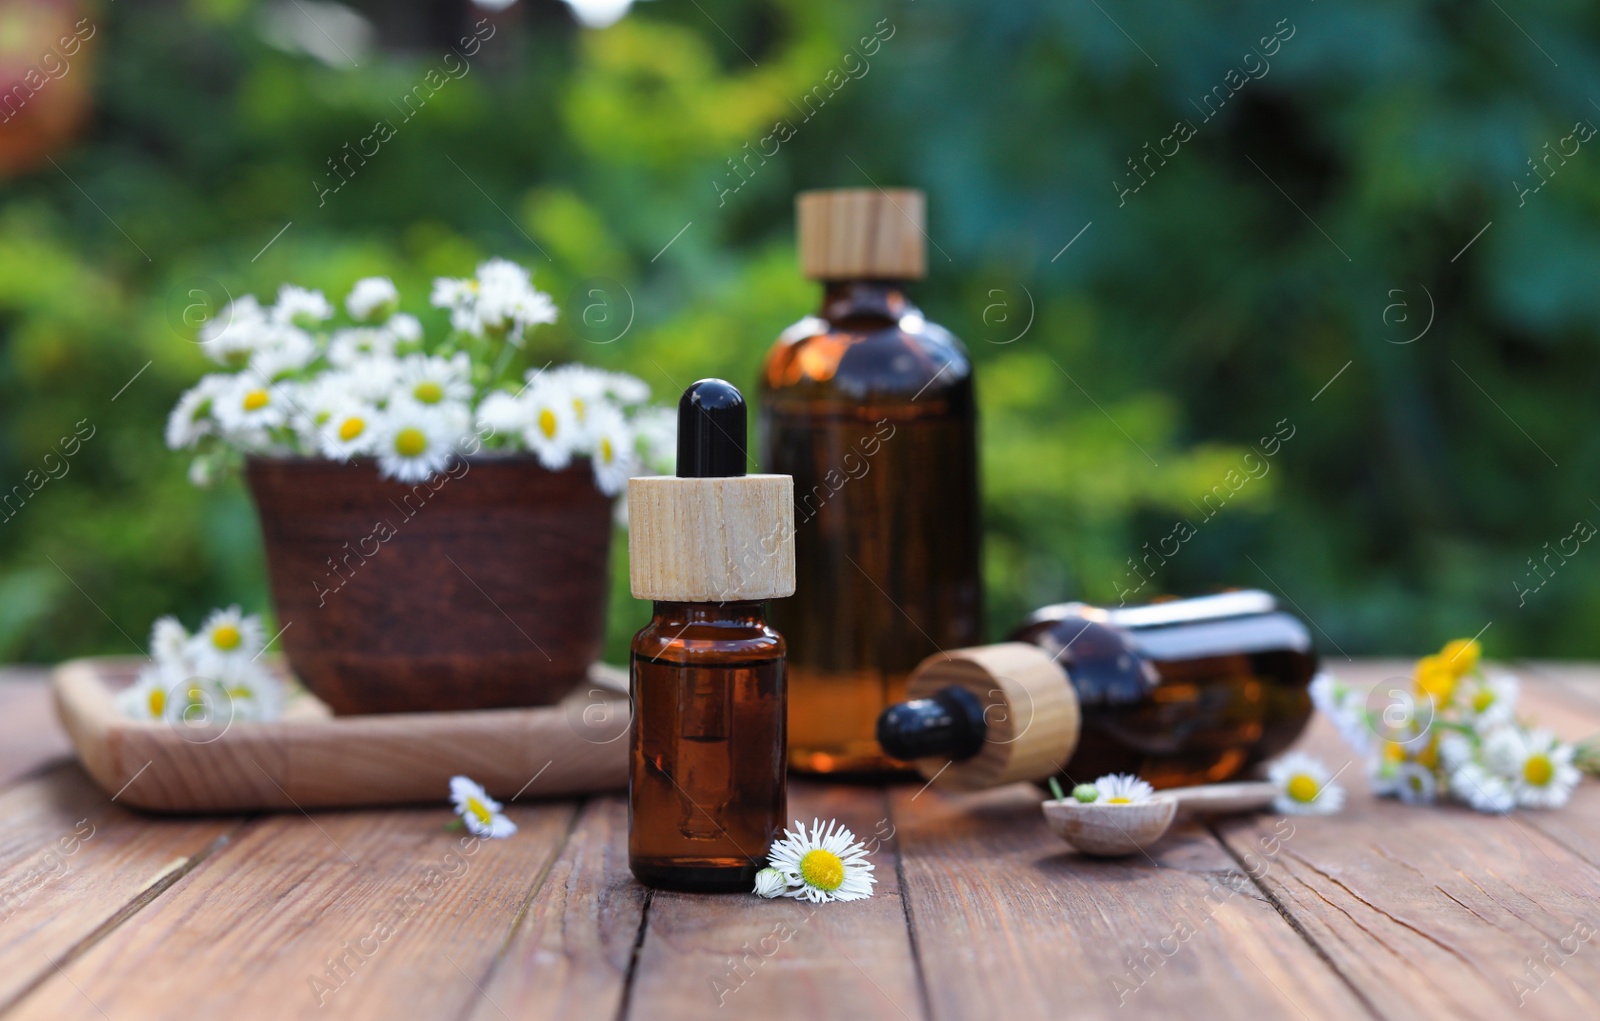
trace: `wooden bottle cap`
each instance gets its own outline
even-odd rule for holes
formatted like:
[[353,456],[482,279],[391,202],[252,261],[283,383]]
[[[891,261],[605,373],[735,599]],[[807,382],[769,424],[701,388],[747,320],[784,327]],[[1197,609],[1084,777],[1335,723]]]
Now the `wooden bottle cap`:
[[830,189],[804,192],[796,197],[800,260],[803,274],[813,280],[871,279],[898,280],[920,279],[925,276],[925,195],[918,189]]
[[630,579],[635,598],[666,601],[717,602],[779,598],[793,594],[795,587],[792,476],[765,474],[707,478],[656,476],[630,478],[628,493]]
[[985,740],[978,754],[960,762],[934,756],[916,761],[918,771],[942,787],[954,790],[979,790],[1011,782],[1039,780],[1058,773],[1074,752],[1079,735],[1080,713],[1075,691],[1064,668],[1036,645],[1013,642],[936,653],[923,661],[910,675],[907,698],[929,698],[948,687],[959,686],[973,694],[984,707]]

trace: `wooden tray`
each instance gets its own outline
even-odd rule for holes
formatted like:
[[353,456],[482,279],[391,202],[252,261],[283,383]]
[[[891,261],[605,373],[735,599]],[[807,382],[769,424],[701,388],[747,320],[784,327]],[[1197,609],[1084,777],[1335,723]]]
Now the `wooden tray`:
[[317,698],[295,687],[282,721],[196,728],[124,719],[115,706],[116,691],[133,682],[146,661],[134,657],[71,660],[56,669],[53,680],[56,707],[86,772],[116,801],[148,810],[173,813],[324,808],[447,801],[450,776],[469,775],[502,801],[619,790],[627,786],[628,706],[626,673],[597,663],[588,681],[555,707],[336,717]]

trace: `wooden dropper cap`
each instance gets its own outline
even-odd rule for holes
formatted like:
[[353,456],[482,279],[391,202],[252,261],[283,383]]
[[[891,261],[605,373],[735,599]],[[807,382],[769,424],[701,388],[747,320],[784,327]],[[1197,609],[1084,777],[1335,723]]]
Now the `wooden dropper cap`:
[[942,787],[955,790],[979,790],[1011,782],[1040,780],[1059,772],[1076,748],[1080,725],[1079,704],[1065,667],[1036,645],[1012,642],[937,653],[922,661],[910,676],[907,701],[891,707],[878,718],[878,739],[890,756],[912,759],[918,771]]
[[796,199],[799,249],[802,272],[808,278],[821,281],[859,279],[904,280],[920,279],[925,276],[925,196],[919,189],[825,189],[800,193]]
[[628,493],[630,581],[634,597],[659,601],[704,602],[755,601],[790,596],[795,589],[792,476],[744,474],[747,458],[747,419],[745,403],[737,388],[720,379],[704,379],[687,388],[680,400],[676,475],[631,478]]

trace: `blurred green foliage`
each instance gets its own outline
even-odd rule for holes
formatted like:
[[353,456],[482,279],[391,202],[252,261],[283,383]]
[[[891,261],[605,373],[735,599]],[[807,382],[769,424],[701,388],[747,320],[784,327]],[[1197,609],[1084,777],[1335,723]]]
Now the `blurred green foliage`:
[[[1237,2],[1155,9],[1129,3],[785,0],[642,3],[611,29],[580,30],[561,3],[525,1],[496,16],[464,3],[358,3],[377,28],[375,49],[324,61],[264,42],[266,5],[240,0],[87,6],[100,34],[70,73],[92,79],[93,111],[82,135],[0,192],[0,484],[10,490],[85,419],[94,436],[0,528],[0,661],[132,650],[161,612],[194,622],[214,604],[270,609],[254,515],[238,480],[197,491],[160,438],[167,409],[205,367],[183,315],[197,293],[269,296],[287,279],[341,294],[359,276],[387,273],[434,329],[427,282],[497,253],[529,264],[564,313],[539,339],[544,355],[633,371],[668,399],[695,377],[717,373],[750,387],[771,340],[817,301],[793,259],[792,194],[801,187],[912,184],[930,192],[930,278],[916,290],[929,315],[965,338],[979,367],[992,632],[998,637],[1029,607],[1066,598],[1111,601],[1140,582],[1130,566],[1186,519],[1196,530],[1137,596],[1237,585],[1282,590],[1317,623],[1327,653],[1416,652],[1481,629],[1493,655],[1597,656],[1595,550],[1547,559],[1578,518],[1600,522],[1600,434],[1592,425],[1600,262],[1600,151],[1548,159],[1579,120],[1600,123],[1586,86],[1600,71],[1600,11],[1574,0],[1517,10],[1520,32],[1496,6],[1408,0]],[[582,320],[594,277],[623,285],[635,319],[621,340],[599,345]],[[408,119],[399,103],[484,16],[496,33]],[[336,193],[330,166],[383,118],[396,132]],[[1283,421],[1294,434],[1236,494],[1224,480]],[[610,655],[646,615],[629,597],[619,543]],[[794,130],[775,157],[749,158],[780,119]],[[1193,134],[1170,152],[1178,120]],[[1207,120],[1207,94],[1229,100]]]

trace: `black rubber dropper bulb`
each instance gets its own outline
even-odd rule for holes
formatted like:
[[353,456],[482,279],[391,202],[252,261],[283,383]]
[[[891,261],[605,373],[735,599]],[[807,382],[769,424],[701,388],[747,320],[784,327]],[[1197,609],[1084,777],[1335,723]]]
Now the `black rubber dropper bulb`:
[[940,691],[930,698],[915,699],[889,706],[877,719],[876,738],[886,754],[902,761],[938,756],[963,761],[977,754],[983,746],[987,731],[983,705],[975,695],[963,687],[953,686]]
[[747,453],[747,415],[745,402],[739,390],[726,380],[708,377],[695,383],[684,391],[678,407],[678,423],[676,476],[692,478],[736,477],[746,475]]

